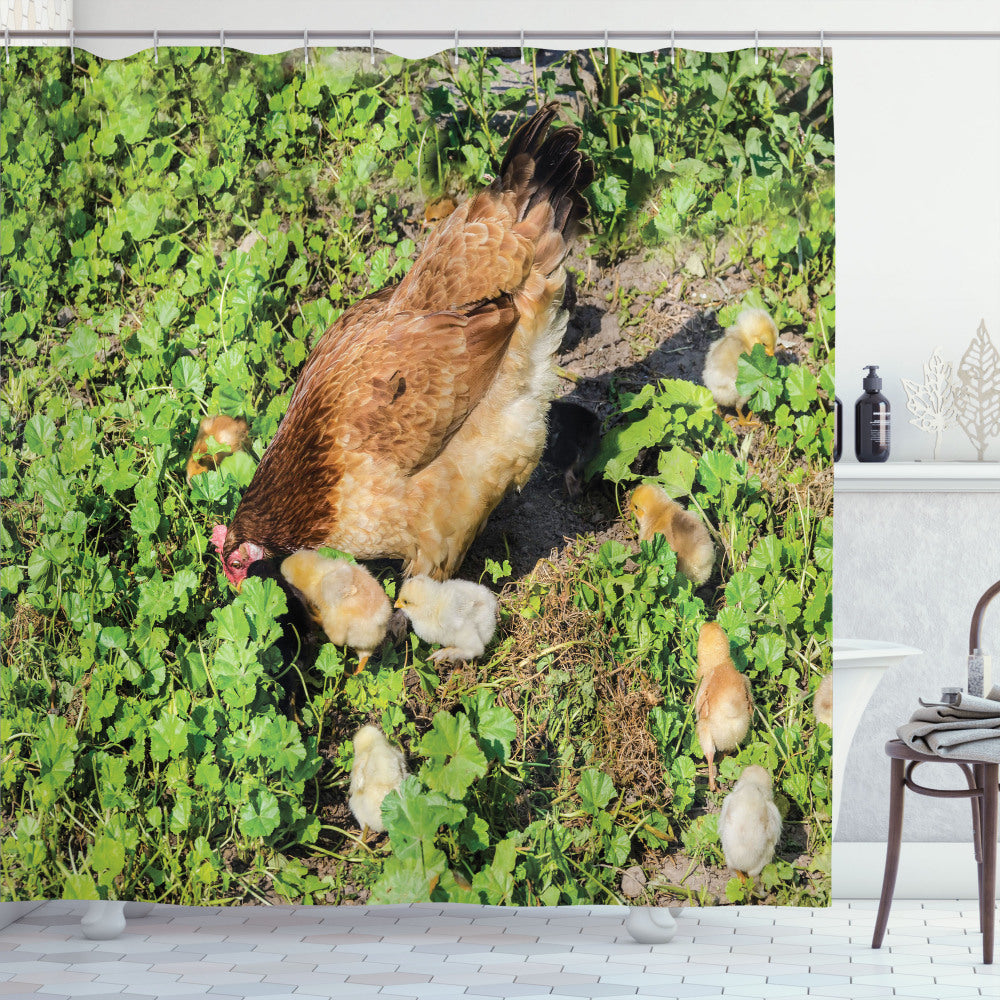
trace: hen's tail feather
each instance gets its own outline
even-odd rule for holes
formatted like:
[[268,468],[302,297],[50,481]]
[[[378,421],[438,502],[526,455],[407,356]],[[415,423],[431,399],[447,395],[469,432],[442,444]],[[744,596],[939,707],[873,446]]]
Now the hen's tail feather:
[[550,132],[550,126],[556,117],[559,106],[557,102],[550,102],[524,123],[512,137],[498,176],[493,185],[495,190],[512,192],[515,196],[518,221],[522,221],[537,205],[548,203],[553,211],[552,229],[560,233],[567,244],[580,231],[589,207],[581,192],[593,181],[593,165],[578,148],[582,135],[581,130],[574,126],[565,126]]

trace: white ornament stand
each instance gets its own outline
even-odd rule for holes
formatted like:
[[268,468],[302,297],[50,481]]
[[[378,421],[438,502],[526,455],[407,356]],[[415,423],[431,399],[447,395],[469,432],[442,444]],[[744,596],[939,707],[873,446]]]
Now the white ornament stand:
[[644,944],[659,944],[668,943],[675,935],[677,928],[675,917],[683,908],[631,907],[625,922],[625,929],[636,942]]
[[118,937],[126,928],[126,918],[139,918],[147,915],[152,908],[152,904],[144,903],[127,903],[115,901],[93,901],[81,920],[81,926],[84,936],[91,940],[110,940]]

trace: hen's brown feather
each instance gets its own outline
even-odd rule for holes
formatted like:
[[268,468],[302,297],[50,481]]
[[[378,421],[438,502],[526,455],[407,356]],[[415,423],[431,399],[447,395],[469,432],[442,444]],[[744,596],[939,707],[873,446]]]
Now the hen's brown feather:
[[565,273],[561,265],[585,207],[580,190],[593,174],[577,149],[580,131],[566,126],[546,136],[557,109],[549,104],[514,136],[497,180],[456,210],[432,232],[421,254],[401,283],[355,304],[324,334],[303,368],[285,416],[241,502],[224,544],[224,558],[246,540],[273,554],[330,544],[365,558],[384,556],[405,558],[408,570],[446,577],[453,572],[490,511],[511,485],[522,485],[539,459],[544,441],[544,415],[555,384],[548,377],[558,336]]

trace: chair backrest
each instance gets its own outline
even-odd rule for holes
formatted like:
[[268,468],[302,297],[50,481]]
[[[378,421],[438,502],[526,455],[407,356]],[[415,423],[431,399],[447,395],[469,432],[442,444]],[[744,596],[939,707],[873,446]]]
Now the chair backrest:
[[969,655],[974,654],[979,647],[982,618],[986,608],[989,604],[1000,592],[1000,580],[988,588],[979,600],[974,610],[970,630]]

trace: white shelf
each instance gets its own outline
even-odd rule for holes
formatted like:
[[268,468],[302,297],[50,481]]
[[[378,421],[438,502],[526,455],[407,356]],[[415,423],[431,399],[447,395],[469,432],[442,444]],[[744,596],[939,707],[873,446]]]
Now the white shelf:
[[1000,462],[905,462],[863,463],[841,461],[834,466],[835,492],[1000,492]]

